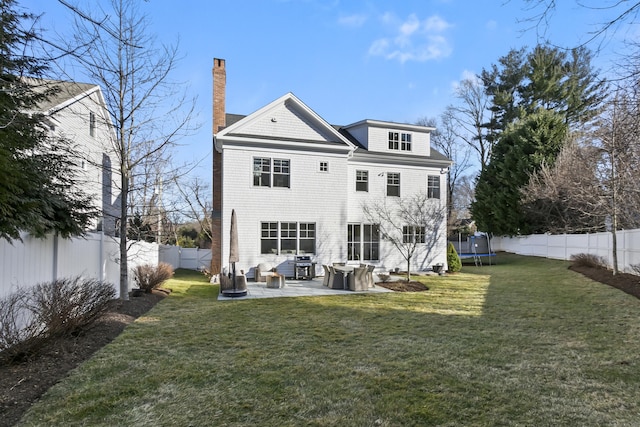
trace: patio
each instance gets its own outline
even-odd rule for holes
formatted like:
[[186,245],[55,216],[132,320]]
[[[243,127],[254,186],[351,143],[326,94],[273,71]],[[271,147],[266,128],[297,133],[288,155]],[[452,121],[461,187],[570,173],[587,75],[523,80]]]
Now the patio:
[[221,294],[218,295],[218,301],[239,300],[257,298],[290,297],[333,295],[348,295],[356,293],[375,293],[394,292],[380,286],[376,286],[365,291],[354,291],[339,289],[331,289],[323,285],[323,276],[309,280],[302,280],[286,279],[284,288],[268,288],[266,282],[257,282],[251,281],[247,282],[247,295],[240,297],[227,297]]

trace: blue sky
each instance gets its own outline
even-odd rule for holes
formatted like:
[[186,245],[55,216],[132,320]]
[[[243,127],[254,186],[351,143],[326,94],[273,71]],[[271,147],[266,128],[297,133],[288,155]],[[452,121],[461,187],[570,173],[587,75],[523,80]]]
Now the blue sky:
[[[202,124],[200,131],[184,139],[177,158],[181,160],[205,159],[201,168],[203,178],[209,176],[211,141],[211,70],[214,57],[226,59],[227,72],[227,113],[249,114],[286,93],[292,92],[331,124],[349,124],[366,118],[371,119],[412,123],[420,118],[437,116],[454,100],[453,89],[457,81],[489,67],[512,48],[536,45],[538,34],[533,30],[525,31],[532,24],[521,21],[534,13],[526,10],[523,0],[382,0],[252,0],[219,1],[203,0],[151,0],[139,3],[141,10],[147,14],[159,40],[165,43],[178,43],[183,57],[173,78],[187,83],[188,94],[198,97],[198,119]],[[563,46],[573,46],[587,39],[594,25],[606,19],[604,13],[577,7],[573,1],[563,1],[544,35],[554,43]],[[19,5],[36,14],[44,13],[41,25],[58,33],[67,31],[70,16],[56,0],[22,0]],[[596,62],[599,68],[606,71],[617,45],[615,39],[604,47]]]

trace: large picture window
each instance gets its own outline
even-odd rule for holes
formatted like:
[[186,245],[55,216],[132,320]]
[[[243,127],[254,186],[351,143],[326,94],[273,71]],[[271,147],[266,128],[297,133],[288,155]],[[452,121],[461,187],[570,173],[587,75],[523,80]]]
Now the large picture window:
[[353,261],[375,261],[379,260],[379,245],[380,239],[379,230],[379,226],[374,224],[348,224],[347,235],[348,260]]
[[281,222],[261,222],[261,254],[315,254],[316,240],[315,223]]
[[440,178],[439,176],[429,175],[428,177],[427,188],[427,197],[429,198],[440,199]]
[[387,175],[387,196],[391,196],[400,197],[400,173],[388,172]]
[[290,188],[290,161],[286,159],[254,158],[253,161],[253,185],[256,186],[271,187],[273,181],[273,187],[281,187]]

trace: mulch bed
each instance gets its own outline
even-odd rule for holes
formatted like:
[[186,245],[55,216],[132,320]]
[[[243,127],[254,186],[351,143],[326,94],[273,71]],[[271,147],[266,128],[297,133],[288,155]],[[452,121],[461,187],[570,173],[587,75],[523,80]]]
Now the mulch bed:
[[429,288],[421,282],[415,281],[397,280],[399,281],[387,282],[377,282],[376,285],[382,287],[398,292],[414,292],[427,291]]
[[[18,422],[26,410],[34,403],[52,386],[66,376],[69,372],[119,335],[127,325],[152,308],[155,304],[166,296],[166,292],[156,291],[139,297],[133,297],[128,301],[113,301],[109,310],[98,322],[77,336],[60,339],[48,347],[46,352],[21,364],[0,366],[0,426],[13,426]],[[572,266],[571,269],[599,282],[612,286],[640,299],[640,278],[634,275],[621,273],[614,276],[606,269]],[[375,284],[398,292],[414,292],[427,291],[428,287],[417,281],[397,281],[393,282],[380,282]]]
[[0,426],[12,426],[16,424],[29,407],[39,399],[48,389],[67,375],[67,373],[89,358],[98,350],[118,336],[127,325],[152,308],[155,304],[166,296],[166,292],[154,291],[139,297],[132,297],[129,301],[116,300],[112,301],[108,310],[97,322],[75,336],[60,338],[47,347],[45,352],[38,356],[18,364],[0,366]]
[[625,273],[620,273],[613,275],[611,271],[604,268],[600,268],[583,266],[575,266],[573,265],[568,268],[594,280],[608,285],[621,290],[626,293],[640,299],[640,277],[636,275]]

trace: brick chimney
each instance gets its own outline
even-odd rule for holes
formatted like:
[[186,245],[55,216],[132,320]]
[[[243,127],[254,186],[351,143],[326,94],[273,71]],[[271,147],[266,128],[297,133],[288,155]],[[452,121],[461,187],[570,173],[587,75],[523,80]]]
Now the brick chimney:
[[213,133],[214,135],[224,128],[226,124],[225,98],[226,92],[226,75],[225,60],[223,59],[214,58],[214,64],[212,72],[213,74]]
[[[212,187],[213,191],[212,228],[212,249],[211,274],[215,275],[221,272],[222,266],[222,201],[223,189],[222,185],[223,157],[223,153],[217,152],[215,148],[215,141],[214,139],[213,156],[213,168]],[[225,59],[214,58],[214,63],[212,71],[213,77],[213,127],[212,131],[214,136],[226,126],[226,109],[225,105],[226,83],[226,76]]]

